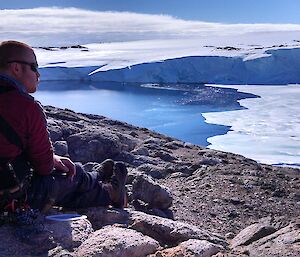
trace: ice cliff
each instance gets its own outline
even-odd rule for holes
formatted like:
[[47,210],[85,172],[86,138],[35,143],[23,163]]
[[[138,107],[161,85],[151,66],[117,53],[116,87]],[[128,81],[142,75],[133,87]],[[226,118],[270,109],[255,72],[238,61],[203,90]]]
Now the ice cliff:
[[[130,82],[141,82],[166,83],[189,82],[219,84],[287,84],[300,83],[300,75],[299,71],[300,63],[300,48],[278,48],[259,52],[249,52],[246,54],[241,54],[224,56],[190,56],[136,64],[121,68],[113,68],[105,69],[105,64],[97,66],[73,67],[65,67],[59,66],[45,67],[40,70],[43,80],[80,80],[103,81]],[[234,51],[235,49],[227,49],[227,51]]]

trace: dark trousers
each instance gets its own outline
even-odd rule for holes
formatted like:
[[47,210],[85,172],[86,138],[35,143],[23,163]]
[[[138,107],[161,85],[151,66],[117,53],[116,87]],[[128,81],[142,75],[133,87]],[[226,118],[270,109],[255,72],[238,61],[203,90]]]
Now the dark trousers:
[[89,172],[85,172],[80,164],[76,162],[76,174],[72,180],[58,171],[48,176],[42,176],[34,175],[30,186],[27,192],[28,196],[28,202],[33,209],[43,209],[48,204],[69,208],[83,208],[101,206],[108,206],[111,202],[109,195],[99,178],[98,172],[93,171]]

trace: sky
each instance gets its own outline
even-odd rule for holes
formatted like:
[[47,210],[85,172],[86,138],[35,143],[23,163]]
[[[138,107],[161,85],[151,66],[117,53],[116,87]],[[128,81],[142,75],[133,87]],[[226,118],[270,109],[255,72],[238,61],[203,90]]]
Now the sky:
[[[33,46],[60,46],[80,44],[122,42],[146,40],[150,40],[195,39],[199,45],[203,44],[210,45],[212,41],[215,45],[219,41],[225,44],[225,38],[229,39],[231,44],[238,39],[238,41],[247,35],[247,43],[251,44],[249,36],[255,39],[252,44],[265,44],[265,40],[270,44],[285,44],[289,41],[294,40],[300,41],[300,24],[236,24],[216,23],[191,20],[185,20],[168,15],[146,14],[130,12],[85,10],[76,8],[40,7],[29,9],[8,9],[0,10],[0,41],[10,39],[23,41]],[[276,43],[273,39],[286,39]],[[271,36],[272,41],[267,40]]]
[[209,0],[25,0],[0,1],[0,9],[26,9],[40,7],[50,7],[54,6],[61,7],[73,7],[97,11],[114,11],[131,12],[151,14],[160,14],[173,16],[175,18],[187,20],[194,20],[210,22],[233,23],[287,23],[300,24],[300,0]]

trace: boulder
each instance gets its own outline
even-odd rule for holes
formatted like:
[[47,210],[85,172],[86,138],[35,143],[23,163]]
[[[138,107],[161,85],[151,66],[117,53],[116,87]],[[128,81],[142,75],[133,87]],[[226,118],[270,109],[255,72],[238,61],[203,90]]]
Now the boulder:
[[177,158],[173,156],[169,153],[165,151],[155,151],[154,156],[159,158],[163,160],[164,161],[168,162],[172,162],[176,160],[177,160]]
[[160,248],[159,243],[155,240],[136,231],[129,229],[121,228],[112,226],[108,226],[94,232],[84,243],[80,246],[75,254],[77,256],[83,256],[87,257],[91,256],[112,257],[110,256],[119,257],[141,257],[146,256],[155,252]]
[[165,168],[155,165],[149,163],[145,163],[141,165],[136,169],[139,171],[145,174],[150,176],[155,179],[159,179],[165,177],[167,174],[167,170]]
[[136,167],[144,164],[147,163],[154,165],[158,165],[160,164],[160,160],[157,158],[149,156],[135,155],[134,156],[131,152],[130,154],[132,154],[133,160],[132,158],[132,163],[130,164],[132,164]]
[[109,134],[111,135],[103,135],[102,130],[94,130],[93,132],[89,131],[85,131],[71,136],[67,138],[68,145],[69,149],[69,155],[73,161],[79,161],[85,163],[90,161],[99,162],[99,163],[106,159],[111,158],[118,155],[121,151],[121,146],[118,139],[115,135]]
[[63,135],[63,133],[61,127],[54,125],[53,126],[49,126],[48,129],[51,140],[54,142],[58,140],[61,140]]
[[204,240],[191,239],[186,241],[179,244],[178,246],[160,251],[157,252],[153,255],[148,256],[151,257],[183,257],[187,256],[202,257],[210,257],[216,254],[222,250],[224,249],[221,246],[211,243],[205,240]]
[[132,211],[130,214],[130,225],[129,227],[153,238],[158,241],[161,245],[165,245],[174,246],[184,241],[191,239],[195,239],[206,240],[216,244],[221,244],[226,246],[227,244],[224,239],[220,236],[211,234],[192,225],[160,217],[150,215],[140,212]]
[[54,150],[54,152],[58,155],[64,156],[68,156],[68,146],[66,141],[57,141],[53,144]]
[[236,236],[232,239],[231,246],[233,248],[243,245],[248,245],[262,238],[275,232],[276,230],[274,227],[268,224],[263,223],[259,223],[257,224],[253,224],[249,226],[243,230]]
[[165,187],[161,186],[157,183],[152,180],[149,176],[143,175],[139,175],[133,180],[132,185],[132,200],[137,199],[141,200],[149,205],[150,208],[167,209],[172,205],[172,196],[169,190]]
[[132,151],[131,152],[132,154],[137,155],[149,156],[149,152],[147,148],[145,147],[141,147],[143,146],[136,148]]
[[60,252],[64,251],[65,252],[72,251],[75,249],[85,241],[93,231],[91,223],[86,219],[68,222],[64,222],[44,221],[44,230],[40,230],[38,231],[30,227],[19,227],[7,224],[0,227],[0,256],[40,256],[60,256]]
[[[277,217],[270,216],[259,219],[256,223],[252,224],[241,231],[234,237],[233,238],[231,242],[231,248],[235,248],[235,247],[248,245],[264,237],[269,235],[282,228],[288,225],[290,221],[286,220],[287,219],[282,216]],[[232,201],[232,198],[228,200]]]
[[292,222],[288,225],[273,233],[258,240],[247,246],[242,248],[240,251],[244,252],[248,252],[250,256],[263,257],[284,256],[286,257],[291,256],[300,256],[300,224],[299,220]]
[[50,232],[52,237],[55,244],[60,246],[64,249],[71,250],[71,251],[80,246],[90,235],[94,231],[92,225],[88,219],[81,219],[83,220],[78,220],[66,222],[45,221],[44,226],[45,226],[45,230]]

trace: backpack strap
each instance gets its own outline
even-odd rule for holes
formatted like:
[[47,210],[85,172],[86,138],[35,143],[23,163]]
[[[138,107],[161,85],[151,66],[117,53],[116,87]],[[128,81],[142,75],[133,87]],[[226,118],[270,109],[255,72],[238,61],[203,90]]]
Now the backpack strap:
[[6,87],[0,86],[0,94],[9,92],[17,89],[10,87]]
[[[1,198],[0,205],[3,205],[3,202],[7,202],[8,199],[12,198],[12,194],[18,192],[21,188],[25,179],[28,175],[30,169],[25,157],[25,155],[23,143],[20,137],[12,126],[0,115],[0,132],[10,143],[15,145],[23,152],[12,161],[0,157],[1,179],[4,184],[8,183],[7,184],[8,188],[0,190],[0,196]],[[0,87],[0,94],[15,90],[10,88],[4,87]]]
[[[14,128],[0,115],[0,133],[3,134],[6,139],[11,143],[15,145],[20,149],[23,151],[24,148],[23,145],[22,141],[19,136],[16,132]],[[14,90],[16,89],[11,87],[6,87],[0,86],[0,94],[7,93]]]
[[11,143],[15,145],[23,151],[24,147],[23,148],[23,144],[19,136],[12,126],[0,115],[0,133],[3,134],[6,139]]

